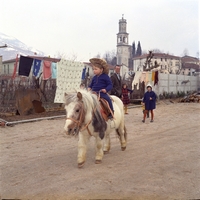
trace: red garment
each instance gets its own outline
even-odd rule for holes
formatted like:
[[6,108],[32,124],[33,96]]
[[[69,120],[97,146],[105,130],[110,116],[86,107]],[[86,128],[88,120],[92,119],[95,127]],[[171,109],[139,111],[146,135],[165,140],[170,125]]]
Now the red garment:
[[18,63],[18,54],[17,54],[14,66],[14,70],[13,73],[12,78],[13,80],[16,76],[17,67]]
[[49,61],[43,61],[43,79],[46,80],[50,78],[51,76],[51,62]]
[[158,84],[159,79],[158,78],[158,71],[155,71],[155,80],[154,85]]

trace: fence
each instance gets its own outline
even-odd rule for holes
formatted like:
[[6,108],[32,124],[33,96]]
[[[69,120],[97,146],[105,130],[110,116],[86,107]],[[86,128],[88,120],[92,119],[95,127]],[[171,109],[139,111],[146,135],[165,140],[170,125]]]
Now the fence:
[[[149,82],[153,87],[153,91],[154,90],[158,97],[168,97],[172,96],[175,97],[179,97],[180,95],[184,96],[183,95],[191,92],[200,90],[200,77],[198,76],[191,76],[183,75],[169,74],[159,73],[158,76],[158,83],[154,85],[154,81],[152,81],[152,72],[144,72],[141,74],[146,75],[142,78],[144,79],[145,76],[145,80],[143,82],[139,82],[139,88],[138,90],[135,84],[134,87],[134,91],[131,96],[132,101],[134,101],[134,99],[140,99],[143,97],[144,93],[146,90],[146,86]],[[132,83],[129,83],[129,87],[131,87]]]
[[[29,77],[17,77],[14,79],[10,78],[12,77],[4,76],[0,76],[0,113],[15,113],[16,111],[16,91],[19,90],[23,90],[25,94],[28,89],[35,89],[38,87],[36,82],[33,78]],[[60,105],[61,104],[56,104],[55,105],[54,100],[56,89],[56,80],[54,79],[49,79],[45,84],[41,82],[41,84],[44,84],[44,88],[42,94],[41,99],[43,107],[47,110],[55,107],[59,107]]]

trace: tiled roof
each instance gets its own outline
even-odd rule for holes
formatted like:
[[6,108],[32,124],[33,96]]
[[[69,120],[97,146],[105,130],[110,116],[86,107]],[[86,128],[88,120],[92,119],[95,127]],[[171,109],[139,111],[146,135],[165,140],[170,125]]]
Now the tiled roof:
[[34,59],[43,60],[54,62],[58,62],[62,59],[58,58],[60,59],[56,58],[47,57],[33,56],[26,56]]
[[3,64],[8,63],[15,62],[16,59],[9,59],[11,60],[7,60],[2,62]]
[[[180,57],[176,56],[163,53],[153,53],[153,58],[165,58],[172,59],[170,58],[175,59],[180,59]],[[148,58],[146,57],[150,54],[143,54],[143,55],[135,57],[132,59],[135,60],[139,59]]]
[[[38,56],[26,56],[34,59],[43,60],[45,60],[53,62],[58,62],[61,60],[57,58],[44,57]],[[1,63],[5,64],[3,63],[8,63],[15,62],[16,59],[9,59],[11,60],[6,60]]]
[[195,63],[193,62],[198,63],[199,61],[199,59],[194,57],[189,56],[185,56],[181,58],[182,62],[192,62]]
[[200,68],[200,66],[198,64],[192,63],[183,63],[182,66],[183,69],[187,69],[185,68],[190,69],[192,69],[190,68],[197,70],[199,70]]

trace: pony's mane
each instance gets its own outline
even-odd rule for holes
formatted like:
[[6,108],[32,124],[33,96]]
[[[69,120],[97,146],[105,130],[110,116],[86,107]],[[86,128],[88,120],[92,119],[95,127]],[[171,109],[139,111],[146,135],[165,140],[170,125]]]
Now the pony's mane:
[[77,90],[78,91],[72,93],[68,93],[65,98],[64,101],[66,105],[70,104],[72,102],[78,102],[77,92],[78,93],[79,91],[82,95],[82,100],[84,104],[85,109],[87,112],[91,110],[91,111],[95,109],[99,110],[99,107],[97,95],[92,93],[93,92],[88,91],[84,89],[81,89]]
[[84,90],[79,90],[76,92],[80,92],[82,95],[82,100],[84,104],[86,111],[90,110],[92,109],[93,111],[97,104],[97,96],[91,92],[83,89]]

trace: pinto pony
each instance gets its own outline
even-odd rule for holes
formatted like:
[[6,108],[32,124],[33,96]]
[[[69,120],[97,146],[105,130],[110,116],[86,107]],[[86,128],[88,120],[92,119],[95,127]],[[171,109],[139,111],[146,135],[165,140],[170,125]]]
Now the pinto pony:
[[108,153],[110,149],[110,134],[114,129],[117,134],[120,141],[122,152],[126,149],[127,138],[127,134],[124,122],[124,118],[123,103],[119,98],[115,96],[110,96],[113,100],[114,114],[114,119],[105,121],[101,113],[101,109],[100,102],[97,95],[85,90],[80,90],[73,93],[65,94],[64,100],[65,104],[66,114],[66,120],[64,128],[68,136],[69,135],[78,135],[79,138],[78,143],[78,158],[77,156],[78,167],[82,167],[84,165],[86,158],[87,144],[91,136],[94,136],[96,140],[96,147],[95,145],[96,152],[95,159],[95,163],[98,164],[102,162],[103,154]]

